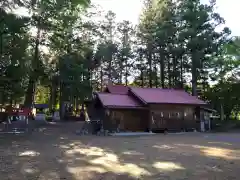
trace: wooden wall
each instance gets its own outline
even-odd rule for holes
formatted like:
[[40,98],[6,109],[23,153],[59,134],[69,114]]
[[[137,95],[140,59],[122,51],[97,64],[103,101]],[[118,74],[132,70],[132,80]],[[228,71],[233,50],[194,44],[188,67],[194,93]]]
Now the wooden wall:
[[147,110],[139,109],[111,109],[110,112],[110,119],[109,123],[111,123],[112,124],[108,126],[112,128],[110,129],[117,129],[118,126],[120,130],[121,131],[130,131],[134,132],[141,131],[146,131],[148,128],[149,121],[148,118],[148,112]]
[[[127,131],[138,132],[136,131],[161,130],[167,129],[170,130],[180,130],[199,129],[200,125],[199,118],[195,116],[195,112],[196,106],[178,105],[161,105],[153,104],[149,105],[148,109],[109,109],[109,115],[105,115],[103,122],[105,130],[116,131],[118,128],[122,132]],[[106,112],[106,108],[104,111]]]
[[152,129],[170,129],[181,130],[186,129],[197,128],[198,126],[197,119],[195,116],[195,106],[183,105],[161,105],[153,104],[149,106],[150,108],[150,112],[153,117],[154,122],[152,122]]

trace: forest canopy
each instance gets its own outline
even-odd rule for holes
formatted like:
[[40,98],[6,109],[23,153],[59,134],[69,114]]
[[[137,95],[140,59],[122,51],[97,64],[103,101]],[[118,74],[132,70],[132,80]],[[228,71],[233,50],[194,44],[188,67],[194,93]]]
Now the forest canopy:
[[[30,107],[33,103],[48,103],[51,109],[60,107],[64,101],[69,101],[77,107],[91,98],[93,91],[101,91],[104,87],[105,78],[116,84],[132,85],[143,87],[166,88],[183,88],[193,95],[205,100],[215,109],[219,111],[222,106],[227,117],[238,117],[240,105],[240,95],[238,91],[240,87],[240,37],[233,37],[229,28],[225,26],[225,20],[216,11],[216,2],[212,0],[207,4],[201,4],[200,0],[181,0],[177,1],[171,0],[145,0],[141,15],[137,26],[126,20],[119,23],[116,19],[116,15],[113,11],[106,12],[102,11],[88,0],[19,0],[15,1],[3,0],[0,4],[0,105],[20,103]],[[26,9],[27,15],[21,16],[15,12],[20,8]],[[95,17],[104,17],[100,19]]]

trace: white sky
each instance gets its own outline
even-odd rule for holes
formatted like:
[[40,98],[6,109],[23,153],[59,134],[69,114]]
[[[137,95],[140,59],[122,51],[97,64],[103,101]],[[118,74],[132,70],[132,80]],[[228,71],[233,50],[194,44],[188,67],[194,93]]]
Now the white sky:
[[[137,24],[140,12],[141,12],[142,4],[143,0],[93,0],[91,1],[95,4],[99,4],[105,11],[111,10],[116,13],[117,19],[117,20],[121,21],[122,20],[128,20],[135,24]],[[230,28],[232,31],[232,35],[236,36],[240,36],[240,25],[239,21],[240,15],[238,18],[238,13],[240,5],[240,0],[216,0],[217,2],[217,12],[219,12],[222,17],[226,20],[226,26]],[[210,1],[208,0],[202,0],[203,3]]]
[[92,3],[100,5],[103,9],[105,11],[111,10],[112,11],[115,13],[116,13],[116,17],[118,21],[127,20],[135,24],[137,24],[139,16],[141,12],[143,5],[143,0],[91,0]]
[[[104,11],[112,10],[112,11],[116,13],[116,17],[118,21],[127,20],[128,20],[134,24],[137,24],[141,10],[143,6],[143,0],[92,0],[92,3],[100,5]],[[217,4],[217,12],[219,12],[222,17],[226,20],[226,26],[230,28],[232,31],[232,35],[235,36],[240,36],[240,25],[239,20],[240,16],[239,10],[240,4],[240,0],[216,0]],[[26,10],[22,9],[18,9],[17,13],[22,15],[26,14]],[[210,2],[209,1],[209,0],[200,0],[204,3]]]

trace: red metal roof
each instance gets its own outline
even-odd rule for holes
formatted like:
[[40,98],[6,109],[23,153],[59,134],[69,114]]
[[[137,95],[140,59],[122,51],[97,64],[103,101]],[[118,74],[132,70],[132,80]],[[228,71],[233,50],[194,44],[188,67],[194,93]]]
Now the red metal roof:
[[126,94],[124,95],[128,94],[129,87],[122,85],[108,85],[107,88],[110,93],[115,94],[121,94],[123,95]]
[[205,105],[206,103],[204,101],[200,100],[196,97],[191,95],[183,90],[168,89],[152,88],[142,88],[130,87],[131,92],[146,104],[152,104],[150,103],[156,104],[154,103],[165,104],[184,104],[201,105]]
[[108,107],[112,107],[125,108],[123,107],[132,108],[140,108],[143,106],[132,97],[128,95],[119,94],[103,93],[97,93],[98,96],[103,105],[103,106]]

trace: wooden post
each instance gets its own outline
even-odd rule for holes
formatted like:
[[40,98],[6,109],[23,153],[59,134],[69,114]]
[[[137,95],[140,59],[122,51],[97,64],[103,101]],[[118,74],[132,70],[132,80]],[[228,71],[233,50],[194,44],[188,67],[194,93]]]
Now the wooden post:
[[222,103],[220,106],[220,112],[221,110],[220,115],[221,121],[224,121],[224,111]]
[[106,109],[102,112],[104,112],[103,118],[104,117],[102,120],[103,128],[105,130],[111,130],[109,131],[113,130],[110,128],[112,128],[110,122],[110,117],[111,113],[109,109]]
[[209,124],[208,123],[209,127],[209,131],[211,131],[211,120],[209,116],[208,122]]
[[149,125],[148,129],[149,127],[149,132],[152,133],[152,129],[153,117],[153,113],[150,109],[149,114]]

